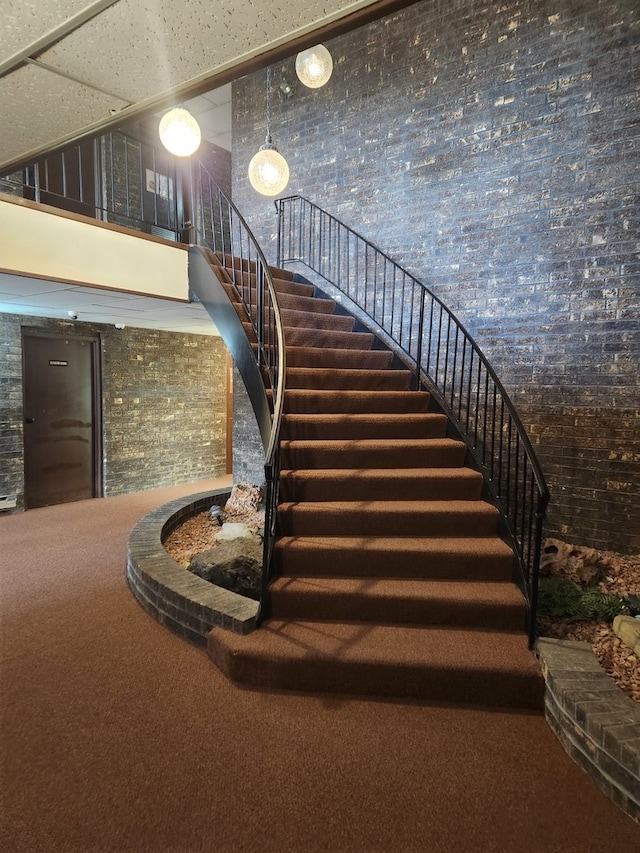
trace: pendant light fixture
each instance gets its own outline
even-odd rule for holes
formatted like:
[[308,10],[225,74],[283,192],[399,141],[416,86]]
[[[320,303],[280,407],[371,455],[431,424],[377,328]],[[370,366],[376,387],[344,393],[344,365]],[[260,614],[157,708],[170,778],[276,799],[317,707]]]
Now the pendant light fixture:
[[329,51],[324,45],[320,44],[299,53],[296,58],[295,68],[297,76],[304,85],[310,88],[319,88],[327,83],[331,76],[333,67],[333,63],[331,55]]
[[159,134],[162,143],[169,152],[179,157],[187,157],[192,155],[199,147],[201,140],[201,132],[198,123],[188,110],[180,107],[172,109],[161,118],[159,126]]
[[278,151],[273,142],[270,130],[271,119],[270,108],[270,96],[271,68],[268,66],[266,76],[266,133],[265,142],[251,160],[248,169],[248,175],[251,185],[258,193],[268,196],[275,196],[282,192],[288,184],[289,178],[289,168],[285,159]]

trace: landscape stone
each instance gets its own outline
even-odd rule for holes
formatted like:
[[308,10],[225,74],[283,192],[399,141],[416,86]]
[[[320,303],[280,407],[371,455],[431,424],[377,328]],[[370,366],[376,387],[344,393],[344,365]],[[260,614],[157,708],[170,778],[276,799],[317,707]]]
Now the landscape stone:
[[640,620],[631,616],[619,615],[614,618],[613,625],[613,629],[616,635],[640,658]]
[[215,537],[217,541],[234,540],[234,539],[251,537],[254,535],[251,530],[246,524],[237,522],[225,522],[221,527],[220,531],[216,533]]
[[261,538],[257,535],[252,535],[222,541],[214,548],[193,556],[188,567],[189,571],[216,585],[255,600],[259,600],[262,581],[262,568],[263,546]]

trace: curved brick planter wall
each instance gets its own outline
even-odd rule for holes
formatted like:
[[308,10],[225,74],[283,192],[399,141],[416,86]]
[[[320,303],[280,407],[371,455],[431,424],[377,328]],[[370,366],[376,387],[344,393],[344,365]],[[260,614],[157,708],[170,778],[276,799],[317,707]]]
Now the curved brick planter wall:
[[640,822],[640,705],[628,697],[604,671],[587,643],[539,638],[538,649],[546,683],[545,708],[546,718],[568,753],[598,784],[605,793],[632,818]]
[[209,508],[213,504],[223,505],[231,494],[228,490],[197,494],[168,503],[153,511],[136,524],[129,537],[127,561],[127,579],[133,593],[143,608],[161,623],[187,639],[201,646],[205,646],[207,633],[215,626],[221,626],[239,633],[247,633],[255,629],[258,606],[257,602],[216,586],[187,571],[171,558],[162,543],[182,521]]

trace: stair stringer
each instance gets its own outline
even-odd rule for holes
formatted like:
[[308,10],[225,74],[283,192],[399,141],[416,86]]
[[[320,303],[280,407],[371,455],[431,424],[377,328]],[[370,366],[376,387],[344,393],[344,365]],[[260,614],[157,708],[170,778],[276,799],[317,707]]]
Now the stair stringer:
[[264,380],[241,317],[225,289],[221,277],[224,273],[224,268],[212,265],[199,246],[190,246],[189,251],[189,286],[214,322],[227,348],[231,354],[245,386],[254,412],[264,449],[268,446],[271,434],[271,409]]

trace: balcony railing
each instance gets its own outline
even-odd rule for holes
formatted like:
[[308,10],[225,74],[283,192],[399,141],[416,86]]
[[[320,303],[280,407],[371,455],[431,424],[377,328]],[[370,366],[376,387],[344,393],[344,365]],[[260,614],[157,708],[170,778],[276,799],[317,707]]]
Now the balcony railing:
[[183,208],[184,193],[182,171],[175,159],[162,149],[157,149],[120,131],[113,131],[53,153],[18,171],[0,179],[0,190],[41,203],[172,240],[182,241],[182,224],[186,214]]

